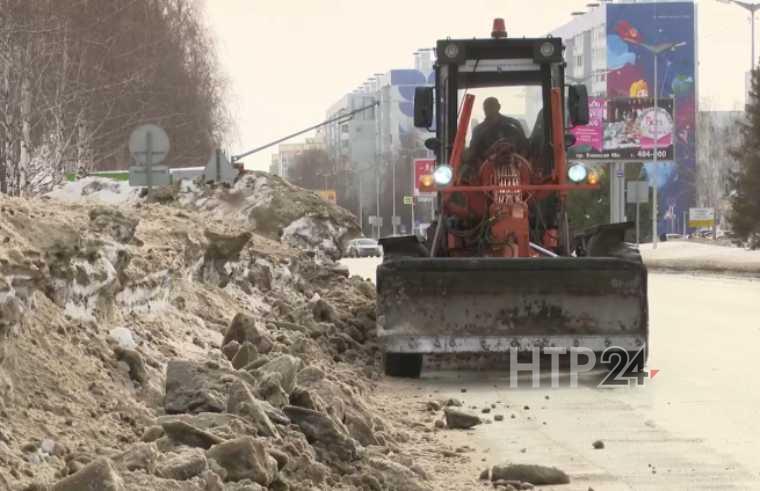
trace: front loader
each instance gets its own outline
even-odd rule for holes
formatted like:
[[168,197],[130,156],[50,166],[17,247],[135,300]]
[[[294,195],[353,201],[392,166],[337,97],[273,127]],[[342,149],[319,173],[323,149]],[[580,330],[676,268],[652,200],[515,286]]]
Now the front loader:
[[[492,38],[438,40],[434,87],[417,87],[414,104],[415,127],[434,129],[436,135],[424,144],[436,154],[435,171],[419,180],[436,194],[436,218],[423,241],[414,235],[381,239],[385,258],[377,270],[377,325],[385,356],[385,372],[391,376],[419,377],[424,354],[546,351],[550,348],[599,352],[615,349],[638,354],[643,369],[648,339],[647,273],[637,249],[623,240],[628,224],[601,225],[577,234],[571,234],[567,211],[569,190],[597,188],[596,175],[581,163],[567,161],[566,147],[575,143],[567,128],[588,123],[588,102],[585,86],[565,86],[563,47],[560,37],[507,39],[502,20],[495,20]],[[475,98],[471,92],[499,87],[523,87],[535,94],[539,108],[532,131],[525,132],[524,142],[506,138],[495,139],[482,156],[473,155],[464,147]]]

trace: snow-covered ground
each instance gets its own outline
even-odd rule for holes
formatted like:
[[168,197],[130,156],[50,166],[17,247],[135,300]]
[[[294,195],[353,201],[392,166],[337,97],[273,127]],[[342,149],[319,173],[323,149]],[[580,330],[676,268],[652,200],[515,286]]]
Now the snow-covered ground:
[[[657,249],[653,249],[651,244],[642,244],[640,248],[645,262],[651,270],[671,270],[696,273],[703,272],[749,274],[755,276],[760,276],[760,250],[750,251],[742,248],[722,246],[684,241],[659,242]],[[376,267],[382,260],[378,258],[345,258],[340,262],[348,267],[351,274],[360,276],[374,281]]]
[[46,195],[51,198],[66,202],[97,202],[115,205],[139,201],[139,188],[134,188],[130,187],[128,182],[96,177],[87,177],[71,182],[66,182],[61,185]]
[[737,247],[732,247],[685,241],[669,241],[658,243],[657,249],[653,249],[651,244],[642,244],[640,248],[645,262],[650,268],[661,269],[670,269],[682,271],[703,271],[751,274],[760,274],[760,250],[752,251]]
[[369,257],[363,258],[347,258],[341,259],[340,263],[349,268],[350,274],[359,276],[374,282],[375,280],[375,275],[377,266],[382,260],[381,258]]

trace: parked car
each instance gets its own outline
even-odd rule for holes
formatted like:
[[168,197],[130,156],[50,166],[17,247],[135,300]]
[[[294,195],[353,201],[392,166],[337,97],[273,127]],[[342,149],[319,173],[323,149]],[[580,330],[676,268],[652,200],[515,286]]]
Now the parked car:
[[350,241],[346,249],[346,256],[351,257],[368,257],[373,256],[380,257],[382,254],[382,249],[377,240],[369,238],[358,238]]

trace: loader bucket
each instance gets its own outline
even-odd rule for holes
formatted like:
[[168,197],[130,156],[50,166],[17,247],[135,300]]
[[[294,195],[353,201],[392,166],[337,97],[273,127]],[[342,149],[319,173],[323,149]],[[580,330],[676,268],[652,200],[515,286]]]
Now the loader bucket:
[[599,352],[609,347],[619,347],[628,351],[638,351],[646,346],[648,334],[647,279],[645,266],[639,261],[605,257],[577,258],[423,258],[401,257],[386,261],[377,268],[377,314],[378,334],[386,353],[404,354],[522,351],[551,347],[584,348]]

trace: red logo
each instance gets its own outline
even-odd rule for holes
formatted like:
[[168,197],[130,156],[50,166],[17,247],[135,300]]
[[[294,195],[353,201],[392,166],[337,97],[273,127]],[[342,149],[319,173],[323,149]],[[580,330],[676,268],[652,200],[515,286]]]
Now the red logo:
[[622,39],[627,42],[635,44],[640,44],[643,40],[640,32],[627,21],[623,20],[616,23],[615,30],[620,37]]

